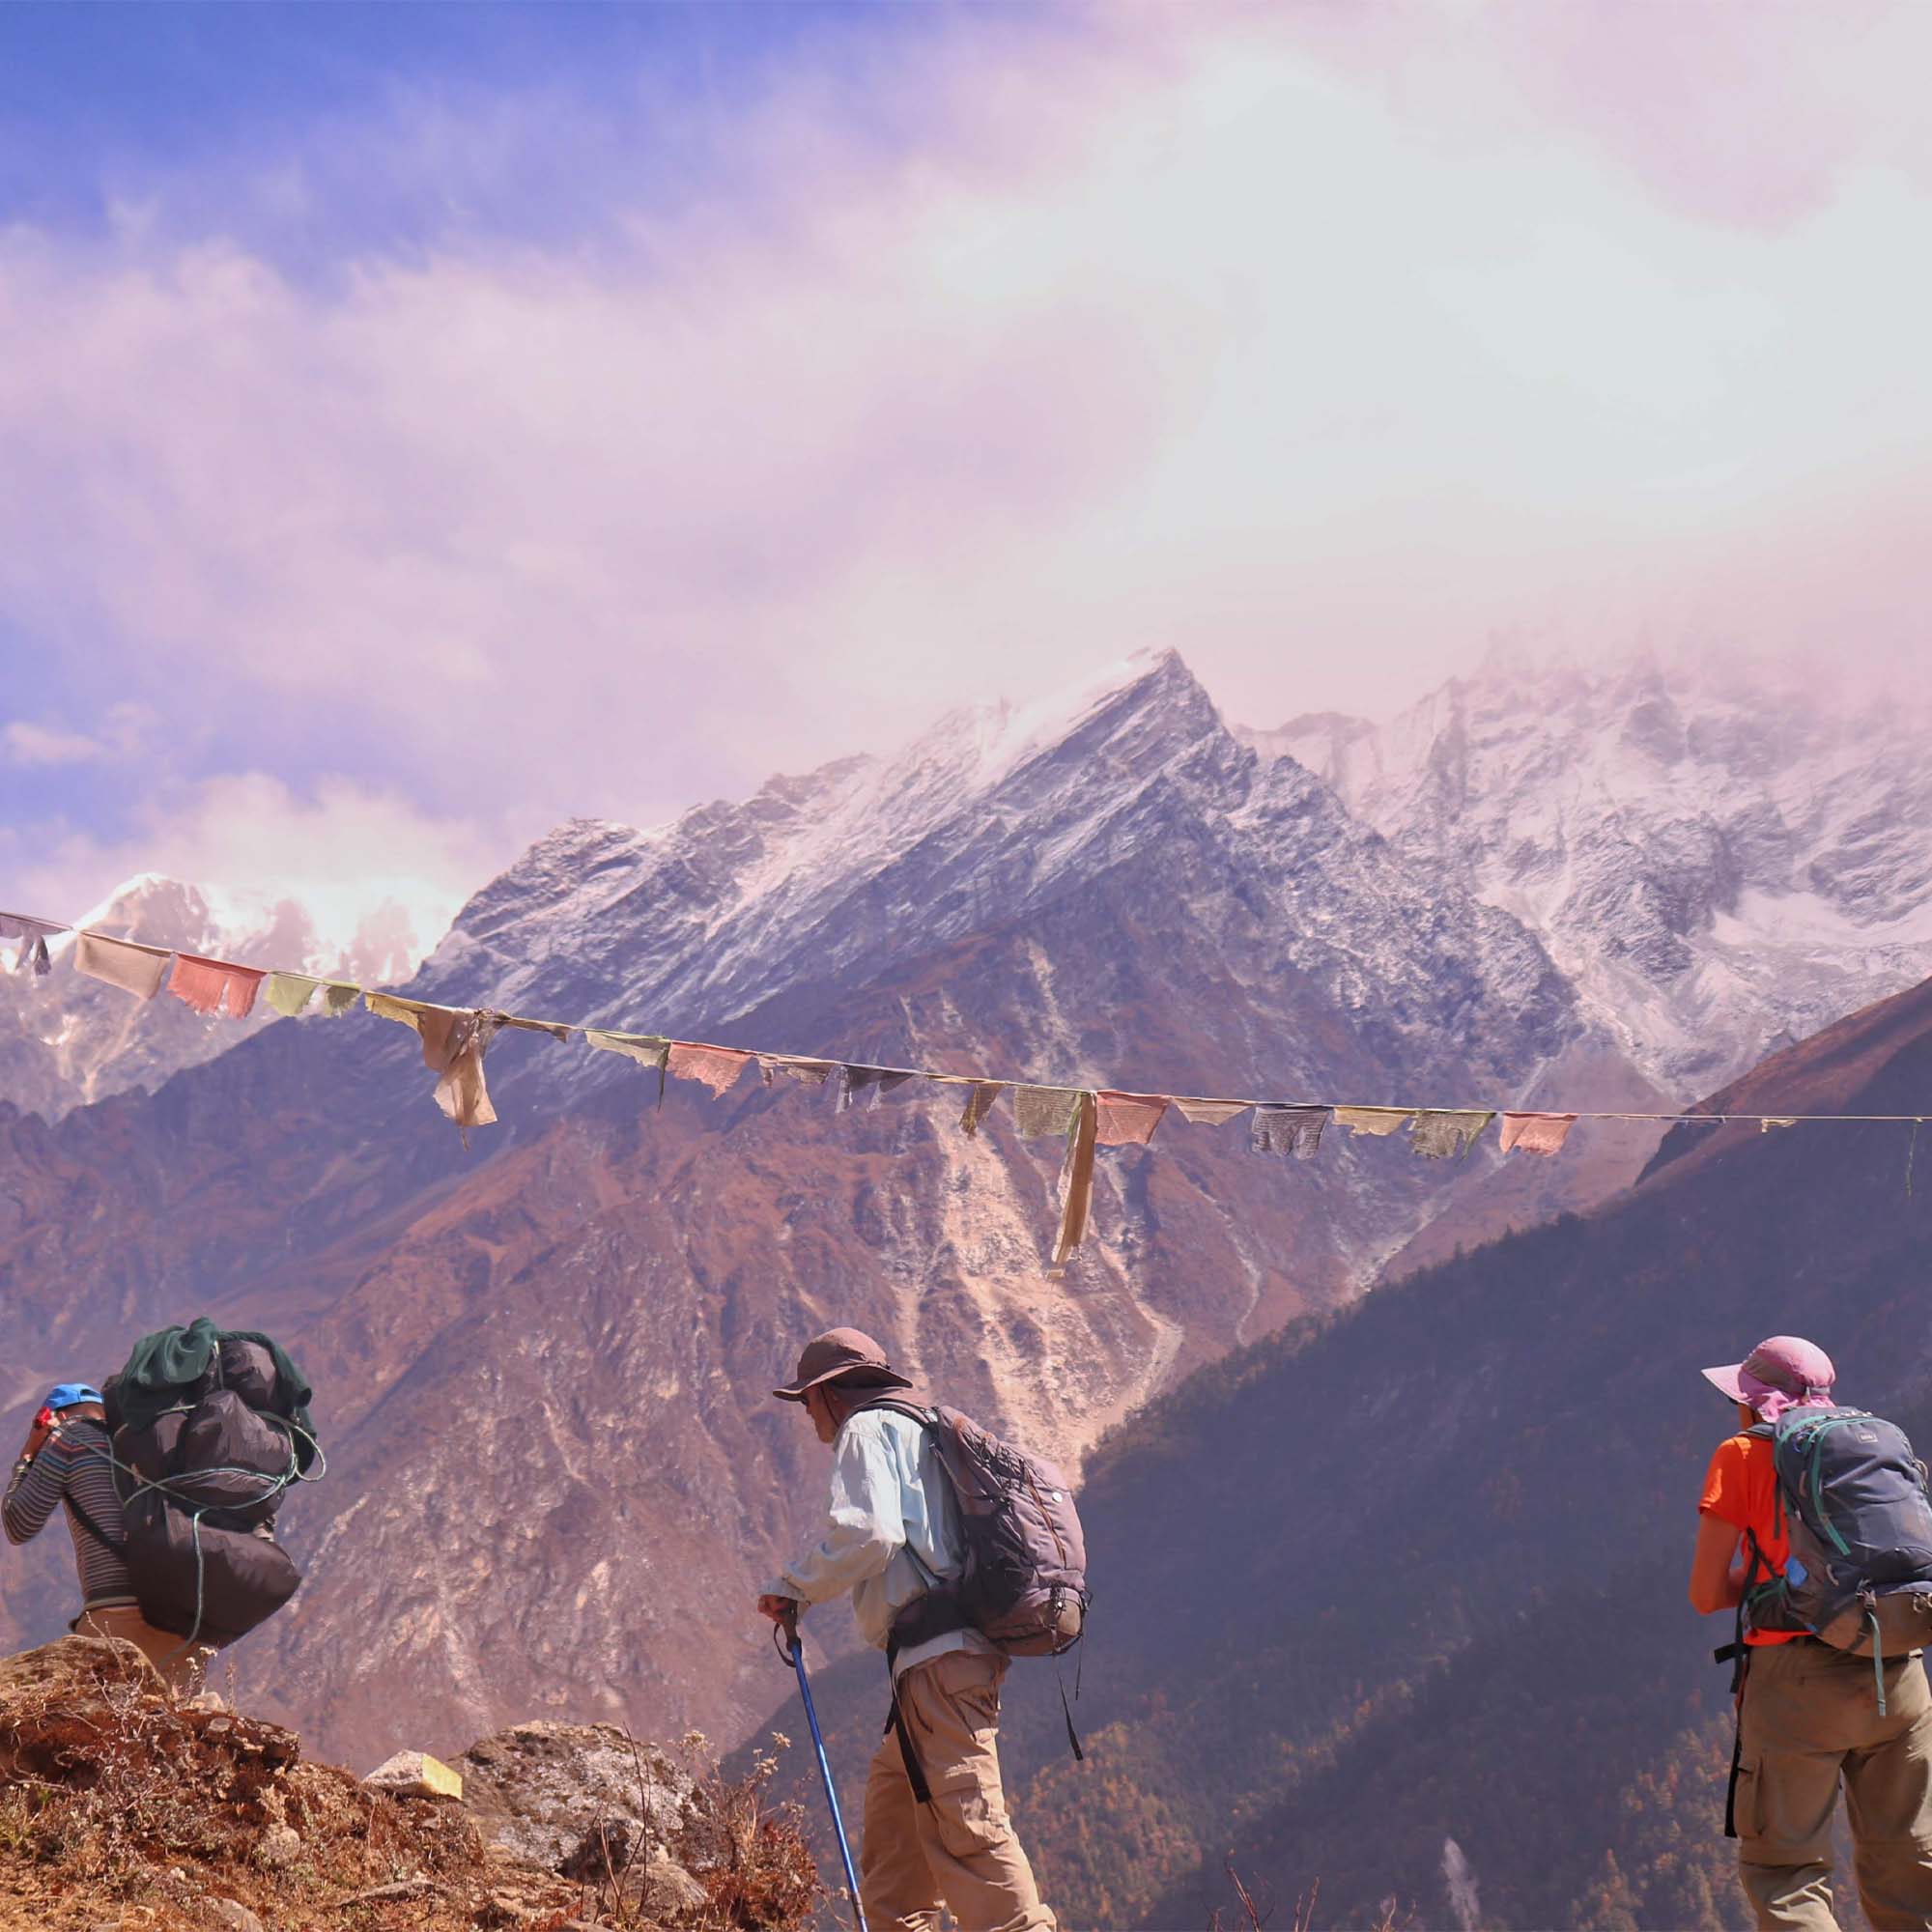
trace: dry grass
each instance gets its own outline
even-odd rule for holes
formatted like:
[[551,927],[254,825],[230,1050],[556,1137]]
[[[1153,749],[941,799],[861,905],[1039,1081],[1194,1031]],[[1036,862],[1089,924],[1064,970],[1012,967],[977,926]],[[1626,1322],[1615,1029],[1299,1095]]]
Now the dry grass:
[[[1214,1909],[1207,1932],[1263,1932],[1276,1918],[1277,1905],[1271,1891],[1264,1887],[1256,1891],[1245,1882],[1231,1861],[1223,1867],[1237,1901],[1237,1916],[1226,1918],[1221,1908]],[[1321,1887],[1319,1879],[1295,1902],[1288,1932],[1315,1932]],[[1383,1905],[1380,1916],[1369,1932],[1408,1932],[1413,1917],[1391,1902]]]
[[[548,1873],[487,1843],[461,1804],[366,1791],[349,1772],[302,1761],[294,1733],[227,1712],[194,1709],[169,1700],[147,1669],[106,1643],[72,1640],[0,1666],[0,1928],[56,1932],[210,1932],[221,1899],[248,1908],[273,1932],[468,1932],[470,1927],[550,1932],[594,1923],[633,1932],[786,1932],[805,1923],[818,1889],[815,1868],[786,1810],[765,1805],[766,1771],[736,1787],[701,1776],[679,1831],[666,1845],[619,1849],[602,1872]],[[648,1884],[666,1855],[691,1875],[674,1898]]]

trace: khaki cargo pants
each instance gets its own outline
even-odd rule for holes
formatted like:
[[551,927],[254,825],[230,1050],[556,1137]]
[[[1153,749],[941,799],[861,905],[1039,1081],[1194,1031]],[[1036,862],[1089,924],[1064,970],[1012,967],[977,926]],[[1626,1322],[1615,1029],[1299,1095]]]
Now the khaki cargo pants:
[[1028,1860],[1015,1835],[1005,1804],[997,1752],[1000,1690],[1008,1665],[1006,1658],[955,1651],[907,1671],[898,1681],[899,1707],[932,1797],[929,1805],[916,1801],[895,1731],[889,1731],[870,1764],[866,1793],[861,1868],[862,1904],[872,1932],[938,1932],[943,1902],[962,1932],[1054,1932],[1057,1920],[1041,1903]]
[[78,1634],[109,1638],[133,1644],[150,1661],[169,1690],[181,1697],[198,1694],[205,1687],[207,1667],[216,1653],[212,1646],[186,1643],[182,1637],[148,1624],[137,1607],[116,1605],[85,1609],[71,1627]]
[[1861,1902],[1875,1932],[1932,1927],[1932,1697],[1921,1662],[1915,1654],[1885,1665],[1887,1716],[1879,1715],[1872,1660],[1848,1655],[1811,1638],[1751,1651],[1741,1712],[1741,1772],[1735,1800],[1742,1881],[1760,1928],[1800,1928],[1802,1932],[1833,1932],[1830,1839],[1840,1781],[1845,1787]]

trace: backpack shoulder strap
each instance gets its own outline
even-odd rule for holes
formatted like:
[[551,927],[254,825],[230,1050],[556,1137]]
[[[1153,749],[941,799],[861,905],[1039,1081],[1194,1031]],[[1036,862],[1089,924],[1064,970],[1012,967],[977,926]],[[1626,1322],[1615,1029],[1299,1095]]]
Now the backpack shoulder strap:
[[116,1557],[125,1561],[129,1548],[126,1541],[110,1537],[95,1520],[89,1512],[70,1491],[64,1497],[66,1504],[81,1526],[91,1538]]
[[929,1431],[937,1430],[939,1424],[937,1410],[925,1408],[895,1396],[887,1395],[857,1406],[848,1413],[852,1415],[875,1411],[888,1411],[902,1415]]

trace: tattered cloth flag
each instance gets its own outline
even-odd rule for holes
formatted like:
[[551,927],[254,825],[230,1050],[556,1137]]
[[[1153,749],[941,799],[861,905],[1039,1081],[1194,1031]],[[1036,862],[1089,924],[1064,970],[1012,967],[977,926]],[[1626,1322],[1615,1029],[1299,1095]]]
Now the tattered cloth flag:
[[364,995],[370,1012],[412,1027],[420,1036],[425,1065],[440,1076],[433,1096],[439,1108],[466,1133],[470,1126],[494,1123],[497,1118],[489,1099],[483,1069],[483,1056],[499,1024],[497,1015],[482,1010],[468,1011],[372,991]]
[[1164,1116],[1169,1103],[1165,1096],[1103,1090],[1096,1093],[1096,1142],[1101,1145],[1146,1145]]
[[76,971],[113,985],[141,1000],[151,1000],[158,993],[168,974],[172,951],[83,930],[76,935],[74,961]]
[[972,1082],[965,1107],[960,1120],[961,1130],[970,1137],[976,1137],[980,1123],[1004,1089],[1004,1083],[988,1081]]
[[1256,1107],[1250,1129],[1250,1150],[1257,1153],[1273,1152],[1304,1159],[1317,1155],[1324,1129],[1334,1110],[1326,1105],[1290,1105],[1263,1104]]
[[715,1096],[721,1096],[732,1087],[753,1057],[749,1051],[722,1048],[691,1042],[674,1041],[669,1044],[667,1065],[670,1077],[693,1080],[704,1086]]
[[1335,1109],[1334,1118],[1354,1134],[1383,1137],[1394,1133],[1415,1118],[1415,1110],[1381,1107],[1340,1106]]
[[200,1014],[211,1015],[225,1009],[229,1017],[238,1021],[248,1017],[267,972],[182,952],[177,955],[167,990]]
[[46,942],[49,936],[70,928],[24,915],[0,912],[0,937],[17,938],[21,942],[14,969],[20,974],[31,972],[37,977],[46,976],[51,970],[51,961]]
[[910,1071],[860,1065],[841,1064],[838,1067],[838,1084],[835,1110],[841,1113],[851,1109],[861,1094],[870,1091],[869,1106],[876,1107],[885,1094],[916,1076]]
[[1095,1094],[1089,1092],[1076,1093],[1073,1115],[1067,1128],[1067,1150],[1060,1179],[1063,1207],[1061,1224],[1052,1256],[1052,1266],[1061,1267],[1085,1237],[1094,1178],[1097,1106]]
[[1759,1129],[1761,1134],[1768,1133],[1774,1128],[1782,1128],[1794,1126],[1799,1123],[1797,1117],[1760,1117]]
[[659,1075],[657,1105],[663,1104],[670,1041],[665,1037],[637,1035],[585,1027],[582,1032],[586,1043],[599,1050],[619,1054],[656,1071]]
[[801,1084],[823,1088],[834,1069],[834,1064],[828,1061],[781,1054],[759,1054],[757,1058],[761,1078],[767,1086],[772,1085],[777,1074],[782,1073]]
[[1411,1145],[1415,1152],[1427,1158],[1463,1157],[1494,1117],[1493,1110],[1422,1110],[1416,1114],[1411,1130]]
[[321,980],[313,976],[286,971],[273,971],[270,975],[263,992],[268,1004],[279,1014],[293,1019],[302,1013],[318,991],[323,995],[320,1010],[326,1016],[336,1016],[348,1009],[361,997],[361,987],[353,983]]
[[1082,1097],[1079,1090],[1018,1084],[1011,1092],[1016,1132],[1023,1138],[1057,1137],[1069,1134],[1075,1123],[1075,1115]]
[[1172,1096],[1171,1104],[1189,1122],[1195,1124],[1219,1125],[1247,1110],[1249,1103],[1241,1100],[1186,1096]]
[[492,1014],[499,1028],[539,1033],[560,1040],[567,1040],[573,1029],[568,1024],[516,1016],[498,1011]]
[[1506,1112],[1501,1117],[1500,1145],[1503,1151],[1520,1151],[1547,1156],[1559,1152],[1577,1118],[1575,1114]]

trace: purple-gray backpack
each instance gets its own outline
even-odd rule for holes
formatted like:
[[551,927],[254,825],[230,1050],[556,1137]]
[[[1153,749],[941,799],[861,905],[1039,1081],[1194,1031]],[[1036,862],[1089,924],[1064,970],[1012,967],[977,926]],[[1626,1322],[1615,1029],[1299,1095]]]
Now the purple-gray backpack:
[[965,1556],[963,1573],[938,1593],[971,1626],[1011,1656],[1059,1656],[1080,1640],[1089,1601],[1084,1537],[1070,1487],[1056,1467],[1003,1441],[959,1411],[947,1407],[925,1408],[889,1398],[867,1403],[866,1407],[890,1409],[915,1420],[926,1432],[956,1502]]
[[[1753,1631],[1807,1631],[1837,1649],[1873,1658],[1879,1705],[1884,1708],[1883,1661],[1932,1641],[1932,1505],[1925,1471],[1903,1432],[1890,1422],[1856,1408],[1805,1406],[1786,1410],[1775,1427],[1760,1423],[1748,1433],[1772,1442],[1779,1504],[1789,1536],[1790,1554],[1781,1576],[1747,1579],[1743,1620]],[[1753,1546],[1751,1569],[1767,1567]]]

